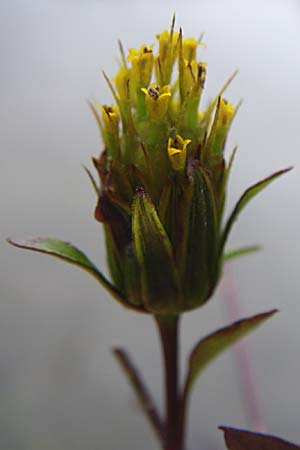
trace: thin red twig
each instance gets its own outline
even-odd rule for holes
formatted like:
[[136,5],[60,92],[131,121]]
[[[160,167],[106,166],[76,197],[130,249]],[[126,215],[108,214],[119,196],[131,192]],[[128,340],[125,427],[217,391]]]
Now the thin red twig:
[[150,394],[137,369],[133,364],[129,355],[127,351],[121,348],[113,348],[113,353],[121,367],[124,371],[128,379],[134,390],[140,405],[143,411],[146,415],[152,427],[160,441],[163,446],[165,441],[164,430],[164,426],[160,416],[155,406]]

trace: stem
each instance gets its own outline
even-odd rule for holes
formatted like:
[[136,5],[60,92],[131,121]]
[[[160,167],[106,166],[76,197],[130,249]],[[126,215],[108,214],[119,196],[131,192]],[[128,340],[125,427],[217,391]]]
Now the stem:
[[178,390],[179,373],[178,368],[178,355],[179,351],[178,340],[178,316],[156,316],[156,320],[161,340],[164,361],[165,371],[166,418],[165,425],[165,445],[164,450],[183,450],[181,435],[181,427],[180,400]]
[[124,349],[120,348],[114,348],[113,351],[115,357],[124,371],[136,394],[138,400],[143,411],[146,415],[151,425],[162,445],[164,444],[164,427],[160,416],[157,411],[154,403],[149,392],[140,375],[137,369],[133,364],[129,355]]
[[180,425],[178,435],[178,439],[181,443],[182,449],[183,449],[185,437],[186,423],[187,410],[189,398],[188,381],[187,379],[184,384],[184,388],[180,398]]

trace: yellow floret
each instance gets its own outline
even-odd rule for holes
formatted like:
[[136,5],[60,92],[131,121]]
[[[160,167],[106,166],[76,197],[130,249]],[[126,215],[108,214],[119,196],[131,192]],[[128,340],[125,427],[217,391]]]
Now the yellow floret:
[[104,124],[106,130],[110,133],[114,133],[118,127],[120,118],[119,111],[118,107],[114,105],[109,106],[107,105],[102,105],[101,109],[102,111],[102,120]]
[[142,88],[141,90],[145,95],[146,108],[150,117],[155,120],[159,120],[163,118],[167,113],[171,96],[170,87],[169,85],[163,86],[161,89],[157,84],[152,84],[148,89]]
[[121,100],[125,100],[128,98],[129,92],[130,71],[130,70],[125,67],[121,67],[113,80],[116,86],[117,91]]
[[219,106],[218,117],[217,128],[222,127],[228,127],[235,113],[235,109],[233,105],[226,101],[226,100],[222,98],[221,97]]
[[169,138],[168,143],[168,154],[169,158],[172,168],[176,171],[180,171],[184,170],[186,162],[187,151],[187,147],[191,140],[187,139],[184,140],[180,135],[176,135],[175,139]]
[[152,74],[153,64],[154,60],[153,53],[153,45],[149,47],[142,45],[139,50],[133,49],[129,49],[128,61],[132,63],[132,75],[138,83],[144,86],[148,86],[150,82]]

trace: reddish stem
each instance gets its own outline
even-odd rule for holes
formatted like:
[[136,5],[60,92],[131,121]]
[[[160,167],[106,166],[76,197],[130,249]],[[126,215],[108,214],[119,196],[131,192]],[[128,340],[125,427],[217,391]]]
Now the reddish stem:
[[141,407],[147,417],[162,445],[163,445],[165,440],[164,435],[164,425],[157,410],[149,392],[139,373],[137,369],[134,365],[128,353],[124,349],[120,348],[114,348],[113,351],[114,355],[124,371],[136,394]]
[[179,320],[178,316],[156,316],[156,320],[161,340],[165,370],[166,415],[165,428],[165,434],[166,438],[164,450],[183,450],[183,435],[181,439],[181,424],[180,401],[178,389],[179,374],[178,367],[178,355],[179,351],[178,334],[178,324]]

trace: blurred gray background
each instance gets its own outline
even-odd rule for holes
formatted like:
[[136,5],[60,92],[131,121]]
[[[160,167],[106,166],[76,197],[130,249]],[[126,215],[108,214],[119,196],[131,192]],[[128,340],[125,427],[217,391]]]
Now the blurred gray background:
[[[299,255],[300,71],[300,3],[296,0],[249,1],[227,0],[127,2],[114,0],[2,0],[0,7],[1,70],[0,74],[1,228],[0,379],[0,447],[7,450],[157,449],[158,445],[136,403],[131,390],[110,353],[111,346],[122,345],[129,349],[141,368],[158,404],[162,407],[161,368],[158,341],[151,319],[129,313],[116,304],[88,274],[46,256],[17,251],[6,244],[3,238],[41,235],[70,240],[84,250],[98,266],[106,270],[102,231],[93,218],[94,193],[82,168],[102,148],[97,128],[85,100],[94,96],[104,103],[112,100],[101,75],[102,68],[112,77],[117,69],[117,39],[121,38],[126,48],[154,42],[154,35],[168,27],[174,10],[186,37],[205,33],[206,48],[199,57],[209,63],[204,105],[234,70],[239,67],[239,74],[226,93],[233,103],[244,100],[231,132],[227,152],[237,143],[239,148],[230,184],[228,209],[248,185],[281,168],[294,164],[294,171],[280,179],[249,205],[234,228],[230,244],[234,246],[256,243],[263,243],[263,251],[231,264],[230,269],[239,299],[240,316],[249,315],[276,307],[282,312],[248,339],[247,344],[266,427],[270,432],[300,443],[299,419],[300,409]],[[227,352],[208,368],[197,384],[191,406],[188,448],[197,450],[204,441],[206,450],[224,449],[218,424],[249,428],[233,352]],[[221,285],[213,300],[202,309],[185,315],[182,326],[182,367],[189,350],[199,337],[237,318],[228,316],[223,289]]]

